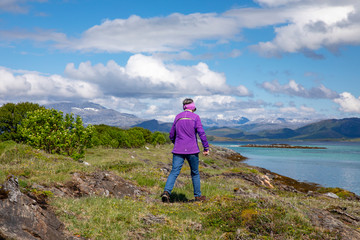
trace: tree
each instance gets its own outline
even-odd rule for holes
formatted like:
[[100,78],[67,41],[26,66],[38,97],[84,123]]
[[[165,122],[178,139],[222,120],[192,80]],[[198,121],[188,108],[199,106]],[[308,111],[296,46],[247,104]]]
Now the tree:
[[18,142],[22,141],[19,133],[18,132],[18,125],[21,124],[22,120],[27,117],[27,113],[40,109],[44,109],[44,107],[34,103],[25,102],[23,103],[17,103],[19,104],[10,103],[4,104],[0,109],[0,141],[13,140]]
[[84,157],[84,151],[86,147],[90,147],[93,130],[93,126],[84,127],[81,119],[78,115],[75,119],[73,114],[67,114],[64,116],[62,112],[54,109],[41,109],[31,112],[29,112],[27,118],[24,119],[18,127],[19,133],[26,143],[36,148],[44,150],[49,153],[55,153],[67,155],[77,159]]

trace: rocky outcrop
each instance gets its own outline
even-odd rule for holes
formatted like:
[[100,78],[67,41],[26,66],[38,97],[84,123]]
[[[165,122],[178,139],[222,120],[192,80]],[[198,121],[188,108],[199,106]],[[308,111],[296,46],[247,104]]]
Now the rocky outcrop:
[[99,171],[91,173],[74,173],[72,176],[72,180],[63,185],[58,185],[54,188],[49,189],[57,195],[63,195],[76,197],[89,196],[110,196],[118,198],[121,198],[125,196],[132,197],[137,197],[145,194],[145,190],[138,187],[115,174],[111,172],[105,171]]
[[[360,239],[360,232],[348,226],[349,222],[341,218],[344,217],[348,218],[352,215],[346,214],[342,209],[341,213],[337,212],[335,214],[333,210],[322,210],[313,208],[309,210],[307,214],[311,221],[313,225],[317,226],[320,228],[326,229],[336,234],[337,235],[336,239],[356,240]],[[359,224],[359,219],[354,217],[350,217],[353,224],[356,220],[355,226]]]
[[35,200],[24,194],[19,189],[18,180],[12,175],[0,188],[0,239],[19,239],[23,240],[46,239],[67,239],[67,238],[63,231],[64,227],[62,223],[57,219],[55,215],[48,206],[44,207]]
[[211,145],[210,152],[211,155],[216,155],[213,157],[218,158],[222,158],[238,162],[240,162],[245,160],[248,159],[235,151],[230,149],[217,146],[213,145]]
[[[45,240],[72,239],[77,239],[76,237],[68,236],[64,233],[64,226],[57,218],[47,203],[47,197],[42,194],[35,194],[30,190],[26,195],[20,191],[17,178],[11,175],[6,182],[0,188],[0,239],[38,240],[41,239]],[[39,192],[50,192],[56,196],[63,197],[103,196],[121,198],[126,196],[131,197],[137,197],[145,194],[145,190],[141,189],[120,177],[110,172],[104,171],[100,171],[87,174],[83,173],[73,173],[72,180],[62,185],[59,184],[52,187],[46,187],[36,184],[31,187]]]

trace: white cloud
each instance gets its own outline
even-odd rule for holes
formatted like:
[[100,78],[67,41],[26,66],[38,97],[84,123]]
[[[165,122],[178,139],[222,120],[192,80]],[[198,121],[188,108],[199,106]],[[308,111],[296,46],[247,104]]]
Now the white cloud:
[[291,96],[295,96],[307,98],[321,99],[322,98],[329,99],[333,99],[339,96],[336,92],[331,90],[327,88],[323,85],[309,89],[307,89],[300,84],[296,83],[296,81],[294,80],[290,80],[289,83],[282,85],[277,81],[279,80],[274,80],[270,82],[264,82],[259,86],[261,87],[267,91],[272,93],[279,94],[283,94]]
[[[320,119],[325,117],[316,112],[313,108],[303,105],[297,108],[296,106],[284,107],[280,106],[274,107],[274,104],[268,103],[261,100],[250,100],[244,101],[236,97],[223,95],[214,95],[212,96],[193,96],[194,101],[197,108],[196,112],[201,118],[220,119],[224,119],[228,120],[237,119],[244,117],[254,120],[261,118],[271,119],[282,118],[288,118],[290,112],[293,119]],[[134,114],[145,119],[155,119],[167,122],[173,122],[175,115],[183,111],[182,106],[183,99],[191,96],[184,95],[177,97],[153,99],[155,98],[130,98],[108,97],[91,100],[108,108],[115,109],[119,111]]]
[[340,105],[340,110],[346,112],[356,113],[360,113],[360,97],[357,98],[350,93],[348,92],[344,92],[340,94],[340,97],[333,100],[336,103]]
[[194,97],[194,101],[197,107],[197,112],[202,116],[208,118],[213,118],[218,115],[223,116],[227,119],[232,119],[240,116],[245,116],[253,119],[256,114],[262,113],[265,111],[264,107],[268,105],[268,104],[261,100],[254,101],[254,100],[243,101],[234,96],[222,95],[213,95],[211,96],[198,96]]
[[314,113],[317,111],[313,108],[309,107],[308,107],[304,105],[303,104],[300,108],[303,112]]
[[150,105],[146,111],[147,114],[152,115],[156,115],[157,111],[159,111],[158,107],[155,105]]
[[197,13],[186,15],[175,13],[165,17],[143,18],[135,15],[131,16],[127,19],[122,19],[106,20],[99,25],[94,26],[84,32],[81,38],[59,44],[58,46],[68,48],[85,51],[128,52],[136,53],[141,52],[154,52],[163,51],[168,52],[177,51],[189,47],[198,41],[211,40],[220,43],[227,41],[223,41],[234,37],[239,31],[239,27],[234,19],[223,17],[213,13],[202,14]]
[[[15,41],[21,40],[25,40],[30,39],[36,42],[48,43],[52,44],[61,42],[62,43],[66,43],[70,41],[67,38],[66,34],[62,33],[56,32],[52,30],[37,29],[34,31],[21,30],[5,31],[6,30],[0,31],[0,38],[8,41],[17,40]],[[27,52],[23,52],[24,55]]]
[[[171,52],[189,48],[202,41],[212,41],[218,44],[227,43],[234,40],[238,40],[242,28],[256,28],[270,26],[275,26],[275,38],[270,41],[261,42],[251,47],[261,54],[267,56],[279,56],[283,53],[303,52],[306,56],[320,58],[314,51],[324,47],[329,49],[346,44],[360,44],[360,20],[359,16],[360,4],[355,0],[345,0],[340,3],[332,0],[314,1],[307,0],[303,1],[297,0],[258,0],[257,2],[266,8],[245,8],[233,9],[221,14],[215,14],[211,13],[203,14],[198,13],[186,15],[176,13],[165,17],[157,17],[145,19],[137,16],[132,16],[127,19],[106,20],[101,24],[93,27],[84,32],[81,38],[66,42],[62,47],[71,48],[79,50],[118,52],[122,51],[135,52]],[[239,56],[240,52],[236,51],[233,56]]]
[[281,25],[275,28],[275,37],[273,40],[256,44],[251,48],[265,56],[271,57],[276,56],[280,56],[284,53],[288,53],[303,52],[306,56],[316,58],[321,58],[322,56],[313,52],[324,47],[330,49],[346,44],[355,45],[360,44],[360,21],[353,17],[359,15],[359,3],[348,1],[343,3],[342,5],[334,4],[330,1],[322,1],[303,4],[299,4],[295,6],[286,7],[264,10],[279,14],[283,17],[283,21]]
[[292,107],[294,106],[286,107],[282,107],[276,110],[268,109],[266,111],[266,115],[271,118],[275,119],[276,118],[287,118],[291,117],[293,119],[321,119],[325,117],[321,115],[313,108],[303,105],[299,107]]
[[255,0],[253,1],[257,2],[261,5],[272,7],[280,6],[282,5],[286,5],[292,3],[294,3],[302,1],[303,0]]
[[[133,15],[126,19],[108,19],[86,30],[78,37],[71,36],[51,30],[37,30],[33,32],[25,31],[1,31],[0,35],[3,39],[16,40],[22,40],[29,39],[40,42],[52,42],[57,48],[71,50],[115,53],[120,52],[143,53],[173,53],[183,52],[172,56],[180,59],[193,59],[193,55],[183,50],[190,50],[196,46],[212,46],[240,40],[240,35],[243,28],[257,29],[263,27],[273,26],[275,36],[270,42],[266,39],[251,46],[256,51],[265,56],[280,56],[284,53],[303,52],[307,57],[322,58],[316,51],[322,48],[334,50],[343,45],[360,45],[360,2],[356,0],[345,0],[341,1],[331,0],[314,1],[310,0],[256,0],[263,7],[255,8],[243,8],[233,9],[221,14],[211,13],[195,13],[186,15],[177,13],[162,17],[143,18]],[[238,49],[232,52],[223,54],[223,57],[238,57],[241,53]],[[10,6],[16,6],[20,1],[14,1],[6,0],[12,2]]]
[[41,100],[48,98],[57,99],[77,99],[86,98],[84,99],[92,98],[100,94],[96,87],[92,84],[81,81],[71,80],[58,75],[49,75],[51,76],[43,75],[35,72],[17,71],[4,68],[0,68],[0,98],[5,99],[12,100],[25,99],[29,98]]
[[207,64],[201,62],[196,65],[190,66],[185,66],[170,64],[166,64],[161,60],[151,56],[146,56],[141,54],[137,54],[130,57],[124,68],[113,61],[109,61],[106,65],[101,64],[93,65],[89,62],[81,63],[76,70],[74,63],[66,65],[65,73],[69,78],[85,80],[98,85],[106,95],[111,95],[119,97],[130,96],[135,96],[144,98],[149,97],[169,97],[186,95],[201,95],[224,94],[239,96],[251,96],[250,92],[246,87],[241,85],[234,87],[227,85],[225,76],[221,73],[210,70]]
[[22,13],[27,13],[28,9],[24,4],[27,2],[46,2],[46,0],[1,0],[0,3],[0,10],[7,11],[5,12]]

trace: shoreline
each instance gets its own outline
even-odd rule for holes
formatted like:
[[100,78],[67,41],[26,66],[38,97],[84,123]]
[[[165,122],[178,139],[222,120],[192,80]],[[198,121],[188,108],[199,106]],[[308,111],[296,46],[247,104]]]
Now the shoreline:
[[[286,191],[295,192],[300,192],[309,195],[309,196],[333,193],[337,195],[344,195],[350,196],[351,199],[360,200],[360,196],[353,192],[339,187],[326,187],[321,184],[313,182],[301,181],[292,178],[284,175],[282,175],[262,167],[254,166],[244,162],[249,158],[231,149],[212,144],[212,148],[214,148],[218,156],[220,151],[220,157],[233,161],[238,162],[250,168],[254,169],[267,176],[265,180],[268,180],[276,186]],[[242,176],[240,173],[241,177],[246,179],[249,176]],[[252,181],[257,181],[256,179]]]
[[328,149],[325,147],[320,147],[302,146],[295,146],[288,144],[280,144],[276,143],[274,144],[253,144],[239,145],[239,147],[245,147],[268,148],[280,148],[297,149]]
[[354,143],[360,143],[360,138],[356,138],[344,139],[343,138],[337,139],[338,138],[331,139],[333,138],[323,139],[270,139],[266,138],[252,139],[239,139],[226,137],[222,137],[212,136],[214,139],[210,141],[213,142],[256,142],[260,141],[267,142],[281,141],[292,142],[296,143],[297,142],[301,143],[302,142],[335,142]]

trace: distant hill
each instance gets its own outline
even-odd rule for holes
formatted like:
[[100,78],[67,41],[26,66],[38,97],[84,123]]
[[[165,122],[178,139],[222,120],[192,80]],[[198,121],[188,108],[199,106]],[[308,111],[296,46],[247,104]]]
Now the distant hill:
[[172,124],[173,123],[162,123],[154,119],[146,121],[145,121],[135,125],[132,127],[141,127],[147,129],[148,129],[153,132],[156,131],[164,132],[168,132],[171,130]]
[[327,138],[325,137],[332,138],[356,138],[360,137],[360,118],[347,118],[343,119],[335,119],[325,120],[302,127],[296,130],[298,137],[305,139],[310,139]]
[[248,132],[244,132],[235,127],[235,129],[223,128],[212,129],[211,131],[207,131],[207,134],[221,137],[225,137],[237,139],[290,139],[294,140],[301,139],[343,139],[360,138],[360,118],[346,118],[344,119],[334,119],[324,120],[314,123],[309,124],[305,126],[295,129],[285,128],[273,130],[265,130],[254,133]]
[[244,136],[244,131],[240,130],[236,128],[232,128],[228,127],[218,128],[214,127],[212,128],[206,129],[206,133],[207,135],[211,135],[219,137],[225,137],[236,138],[240,138]]
[[98,104],[93,103],[89,102],[76,103],[72,102],[61,102],[63,103],[49,104],[44,106],[47,108],[53,108],[61,111],[65,113],[72,113],[81,117],[85,125],[92,124],[92,125],[101,124],[105,124],[111,126],[115,126],[125,128],[138,124],[144,121],[144,119],[139,118],[134,115],[123,113],[110,109],[108,109]]
[[261,118],[251,121],[250,121],[242,125],[235,127],[237,128],[244,131],[248,133],[257,133],[266,130],[276,130],[286,128],[293,129],[293,130],[314,122],[317,120],[305,119],[299,119],[283,118],[269,119]]

